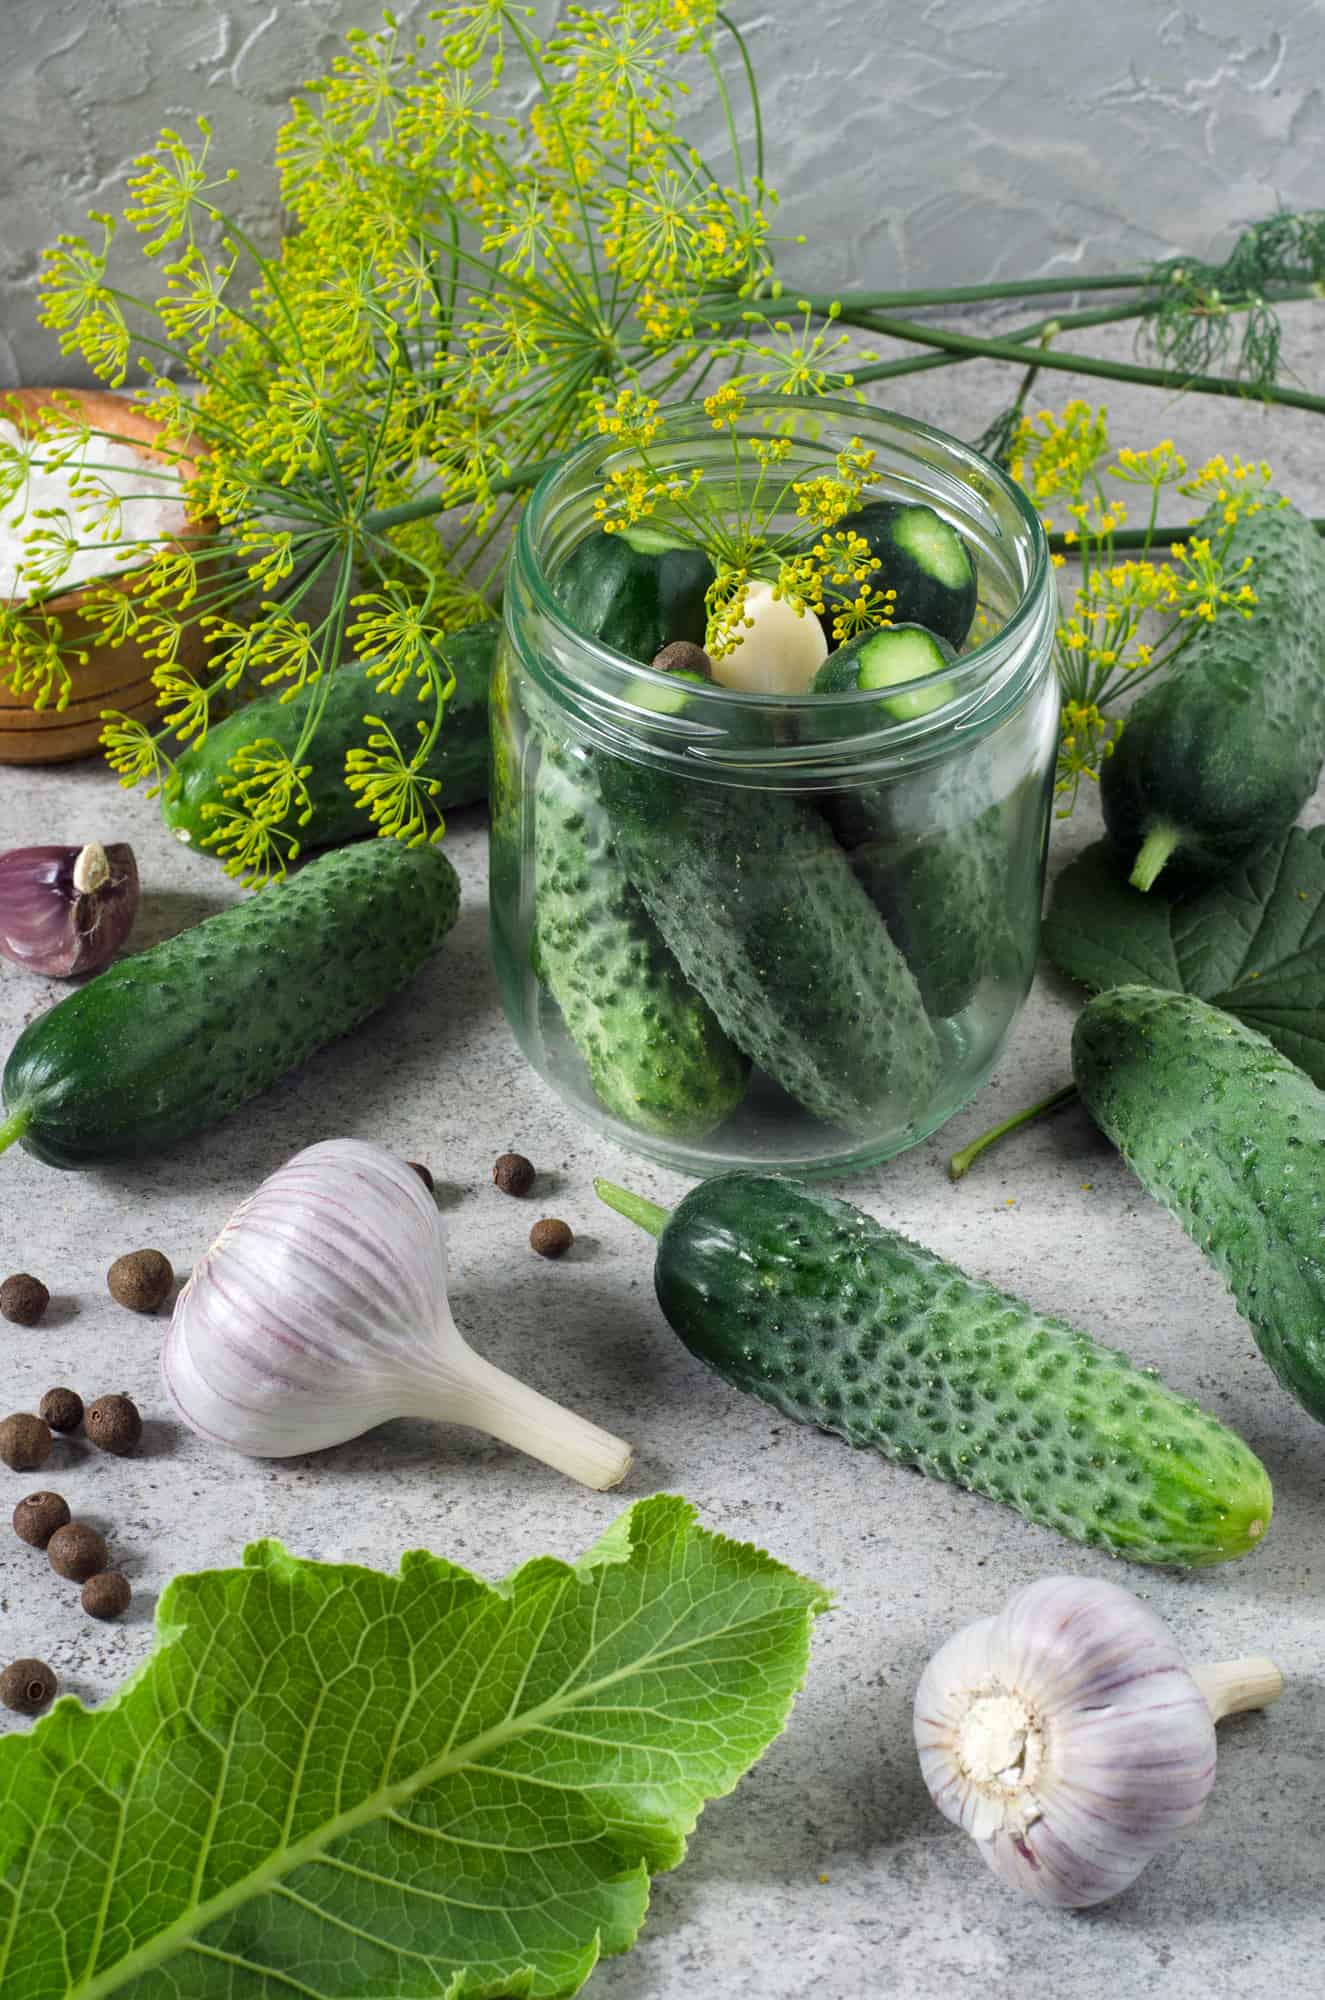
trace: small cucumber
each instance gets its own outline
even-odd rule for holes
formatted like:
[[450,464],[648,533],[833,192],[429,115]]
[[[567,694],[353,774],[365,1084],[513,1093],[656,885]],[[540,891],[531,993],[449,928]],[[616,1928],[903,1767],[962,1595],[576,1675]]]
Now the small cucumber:
[[1028,1519],[1138,1562],[1195,1566],[1230,1560],[1256,1548],[1269,1525],[1273,1498],[1265,1469],[1236,1434],[1117,1352],[962,1271],[842,1201],[783,1178],[742,1172],[702,1182],[671,1213],[600,1180],[600,1198],[658,1238],[654,1288],[664,1317],[691,1351],[727,1381],[791,1417],[1013,1507]]
[[636,549],[624,534],[595,531],[575,547],[552,581],[552,593],[577,629],[627,657],[648,665],[663,646],[673,640],[688,640],[703,645],[706,628],[705,592],[714,578],[713,566],[702,552],[691,548]]
[[947,643],[918,624],[889,625],[859,635],[830,654],[815,676],[812,692],[820,694],[882,690],[915,681],[930,680],[930,685],[885,699],[880,705],[889,716],[901,721],[917,719],[939,707],[951,698],[951,685],[944,681],[932,684],[932,677],[943,672],[956,656]]
[[784,794],[726,786],[646,769],[619,757],[603,757],[598,775],[616,850],[638,894],[689,982],[706,1000],[732,1041],[812,1114],[846,1132],[872,1136],[885,1121],[903,1124],[925,1108],[939,1067],[938,1047],[914,979],[821,815],[810,805]]
[[[372,821],[345,784],[345,752],[366,739],[365,716],[371,714],[383,720],[402,743],[412,748],[417,743],[416,724],[431,712],[418,698],[418,682],[396,695],[375,689],[356,665],[345,664],[332,675],[307,759],[312,765],[306,781],[312,812],[307,824],[282,823],[304,853],[366,837],[374,832]],[[292,753],[320,688],[315,682],[287,702],[276,696],[260,697],[209,730],[202,743],[183,752],[162,793],[162,818],[177,838],[207,854],[206,838],[218,829],[214,809],[224,804],[222,787],[230,781],[229,759],[246,745],[263,739]],[[485,799],[488,779],[488,692],[501,624],[490,619],[449,636],[441,650],[457,682],[447,702],[439,735],[423,771],[441,782],[440,804],[456,809]]]
[[1233,569],[1248,556],[1257,600],[1248,618],[1229,608],[1194,636],[1173,671],[1141,696],[1129,712],[1113,753],[1101,766],[1101,799],[1106,826],[1138,889],[1148,889],[1161,871],[1198,881],[1219,875],[1292,824],[1317,783],[1325,753],[1325,701],[1321,700],[1322,628],[1325,624],[1325,551],[1311,521],[1271,495],[1261,511],[1238,520],[1231,533],[1227,562]]
[[1087,1110],[1152,1196],[1170,1211],[1223,1276],[1276,1376],[1314,1417],[1325,1422],[1325,1274],[1320,1253],[1325,1231],[1325,1097],[1310,1079],[1260,1034],[1229,1014],[1195,997],[1134,985],[1111,989],[1090,1000],[1075,1024],[1072,1047],[1074,1076]]
[[[922,625],[957,649],[967,637],[977,606],[977,577],[974,561],[962,536],[929,505],[880,500],[871,502],[837,522],[836,533],[851,531],[865,540],[878,565],[858,588],[897,592],[892,612],[895,623]],[[834,601],[827,601],[822,619],[831,645]]]
[[4,1071],[0,1150],[15,1139],[49,1165],[72,1168],[151,1153],[220,1120],[380,1007],[420,968],[454,923],[460,902],[456,872],[440,850],[379,840],[330,852],[289,878],[138,955],[116,963],[32,1023],[16,1041]]
[[555,1000],[604,1108],[635,1130],[675,1139],[697,1139],[709,1133],[735,1109],[744,1093],[749,1068],[703,999],[689,986],[613,852],[608,823],[589,761],[543,745],[534,810],[536,869],[534,959],[537,975]]
[[1012,943],[1006,917],[1006,830],[997,804],[975,819],[907,843],[887,838],[869,841],[849,852],[854,872],[881,915],[917,982],[928,1013],[937,1020],[958,1014],[993,967],[1007,959]]

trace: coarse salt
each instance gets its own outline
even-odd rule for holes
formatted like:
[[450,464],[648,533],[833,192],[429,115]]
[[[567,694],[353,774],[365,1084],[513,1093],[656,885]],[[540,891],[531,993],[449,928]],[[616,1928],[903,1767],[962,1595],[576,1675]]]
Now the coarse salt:
[[[93,577],[140,566],[158,543],[182,533],[186,524],[178,470],[154,462],[132,447],[94,434],[70,452],[67,462],[55,464],[70,447],[58,431],[28,439],[13,423],[0,418],[0,483],[17,460],[27,462],[19,492],[0,508],[0,599],[26,597],[39,590],[60,594]],[[78,545],[57,575],[59,552],[54,544],[29,539],[40,528],[77,536]],[[97,489],[75,498],[70,486],[77,480]],[[106,512],[111,493],[119,500],[118,511]],[[53,519],[36,519],[41,510],[55,510]]]

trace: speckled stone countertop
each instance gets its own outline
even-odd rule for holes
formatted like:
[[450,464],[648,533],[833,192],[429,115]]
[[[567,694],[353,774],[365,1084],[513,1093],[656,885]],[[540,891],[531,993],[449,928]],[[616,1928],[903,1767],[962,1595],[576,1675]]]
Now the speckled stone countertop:
[[[579,1553],[620,1508],[479,1437],[403,1421],[320,1457],[268,1465],[222,1455],[165,1420],[155,1367],[162,1323],[125,1313],[106,1294],[105,1268],[123,1250],[155,1244],[186,1272],[239,1199],[298,1147],[331,1135],[369,1136],[433,1167],[452,1236],[456,1319],[482,1351],[639,1446],[626,1494],[683,1490],[715,1528],[758,1541],[837,1592],[789,1730],[733,1797],[708,1809],[681,1870],[659,1881],[641,1944],[590,1982],[602,2000],[948,1999],[966,1993],[1046,2000],[1161,1994],[1168,2000],[1272,2000],[1317,1993],[1325,1939],[1325,1557],[1325,1434],[1279,1389],[1214,1273],[1074,1108],[1020,1136],[953,1188],[943,1170],[950,1147],[1064,1079],[1074,993],[1044,972],[989,1087],[942,1135],[839,1190],[974,1271],[1124,1347],[1236,1428],[1271,1468],[1278,1508],[1268,1543],[1251,1560],[1193,1576],[1122,1568],[986,1503],[794,1427],[706,1374],[666,1329],[651,1298],[649,1245],[592,1197],[591,1175],[605,1170],[664,1202],[683,1184],[600,1143],[527,1069],[504,1023],[487,960],[483,815],[457,814],[447,845],[463,879],[463,913],[442,953],[385,1014],[220,1128],[149,1163],[82,1175],[53,1172],[15,1148],[0,1160],[0,1271],[33,1270],[55,1295],[39,1329],[0,1328],[3,1408],[29,1408],[51,1383],[134,1394],[148,1419],[142,1452],[123,1460],[62,1440],[41,1477],[0,1473],[0,1515],[37,1482],[55,1486],[106,1530],[137,1595],[123,1624],[94,1625],[37,1553],[0,1531],[0,1656],[45,1655],[70,1691],[98,1702],[149,1649],[154,1598],[175,1570],[230,1563],[254,1535],[278,1535],[298,1554],[387,1566],[419,1544],[492,1576],[536,1552]],[[1289,1681],[1277,1709],[1223,1726],[1219,1782],[1201,1823],[1119,1902],[1082,1918],[1049,1914],[1013,1899],[927,1800],[911,1745],[909,1707],[920,1667],[944,1636],[1035,1576],[1063,1569],[1125,1581],[1162,1614],[1194,1660],[1272,1650]],[[0,773],[0,849],[28,841],[132,840],[145,884],[139,946],[205,917],[237,893],[216,867],[166,837],[148,800],[126,793],[96,764]],[[1324,428],[1310,417],[1120,391],[1109,398],[1118,436],[1142,445],[1169,431],[1192,460],[1218,449],[1268,456],[1300,505],[1325,512]],[[993,372],[981,365],[916,379],[897,406],[975,436],[1000,400]],[[0,1048],[53,997],[43,981],[0,965]],[[491,1187],[493,1157],[514,1145],[541,1168],[537,1195],[518,1203]],[[526,1232],[537,1213],[560,1213],[576,1228],[576,1249],[557,1265],[531,1254]],[[1054,869],[1099,830],[1090,800],[1054,839]],[[1290,355],[1299,380],[1319,381],[1324,350],[1297,317]]]

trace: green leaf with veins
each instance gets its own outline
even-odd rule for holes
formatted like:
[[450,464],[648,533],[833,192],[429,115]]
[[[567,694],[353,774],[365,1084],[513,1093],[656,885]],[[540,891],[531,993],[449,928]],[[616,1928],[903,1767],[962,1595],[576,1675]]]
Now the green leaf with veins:
[[758,1550],[703,1531],[686,1501],[660,1495],[632,1506],[577,1564],[538,1557],[495,1586],[427,1553],[406,1554],[396,1575],[297,1560],[270,1541],[247,1550],[242,1568],[177,1577],[160,1599],[155,1652],[99,1713],[66,1698],[27,1734],[0,1739],[0,1993],[13,2000],[419,2000],[572,1994],[602,1955],[627,1949],[645,1917],[650,1872],[675,1866],[705,1800],[728,1792],[782,1729],[807,1667],[811,1624],[826,1594]]
[[1106,841],[1093,845],[1059,876],[1043,932],[1044,949],[1054,964],[1071,978],[1096,991],[1136,981],[1194,995],[1228,1011],[1265,1035],[1319,1084],[1325,1087],[1325,826],[1306,831],[1294,827],[1201,894],[1170,901],[1153,889],[1144,894],[1129,886]]

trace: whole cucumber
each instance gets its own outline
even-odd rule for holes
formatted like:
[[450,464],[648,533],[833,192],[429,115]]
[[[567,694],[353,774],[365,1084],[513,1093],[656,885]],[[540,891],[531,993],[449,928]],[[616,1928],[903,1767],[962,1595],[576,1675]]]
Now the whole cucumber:
[[749,1065],[726,1036],[704,999],[689,986],[614,854],[608,822],[588,758],[543,744],[535,800],[536,871],[534,957],[537,974],[556,1002],[604,1108],[636,1130],[672,1138],[702,1138],[734,1110],[744,1093]]
[[813,806],[786,794],[734,788],[647,769],[619,757],[603,756],[597,771],[617,850],[630,879],[686,977],[705,999],[733,1042],[813,1115],[850,1133],[873,1134],[882,1121],[904,1122],[924,1109],[938,1072],[939,1050],[915,980],[825,822]]
[[1161,870],[1193,880],[1217,876],[1293,822],[1317,783],[1325,753],[1325,703],[1320,696],[1325,645],[1325,551],[1310,519],[1271,496],[1261,511],[1238,520],[1231,532],[1226,564],[1233,567],[1249,556],[1256,601],[1247,618],[1231,607],[1198,631],[1173,671],[1136,700],[1112,755],[1101,765],[1101,802],[1109,835],[1130,868],[1134,887],[1148,890]]
[[1090,1000],[1075,1024],[1072,1047],[1074,1076],[1087,1110],[1149,1192],[1171,1212],[1223,1276],[1276,1376],[1311,1414],[1325,1422],[1325,1272],[1320,1259],[1325,1206],[1319,1167],[1325,1152],[1325,1098],[1315,1084],[1263,1036],[1231,1015],[1195,997],[1134,985],[1111,989]]
[[[398,694],[376,689],[352,662],[336,670],[325,690],[325,703],[307,756],[312,766],[305,781],[313,812],[306,825],[282,824],[306,852],[363,838],[375,832],[367,810],[346,787],[345,752],[366,740],[365,716],[370,713],[385,722],[401,743],[411,748],[417,743],[416,725],[431,714],[415,680]],[[263,739],[293,752],[321,685],[313,682],[288,702],[275,695],[257,699],[209,730],[203,742],[182,752],[162,792],[162,818],[177,838],[207,854],[206,837],[217,829],[214,808],[224,805],[222,786],[231,780],[229,759],[246,745]],[[484,800],[488,781],[488,692],[501,624],[491,619],[449,635],[440,649],[457,683],[446,703],[441,729],[424,768],[425,776],[441,781],[441,806],[456,809]]]
[[380,840],[331,852],[289,878],[134,957],[119,961],[26,1027],[4,1066],[0,1149],[15,1139],[49,1165],[71,1168],[151,1153],[220,1120],[380,1007],[417,971],[454,923],[460,902],[456,872],[440,850]]
[[1272,1494],[1265,1469],[1236,1434],[1117,1352],[962,1271],[838,1199],[787,1179],[741,1171],[700,1183],[671,1213],[604,1182],[595,1183],[602,1199],[658,1237],[654,1287],[664,1316],[689,1349],[727,1381],[793,1418],[1014,1507],[1028,1519],[1141,1563],[1207,1565],[1244,1555],[1259,1544],[1271,1520]]

